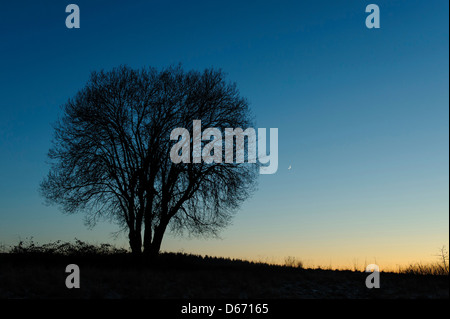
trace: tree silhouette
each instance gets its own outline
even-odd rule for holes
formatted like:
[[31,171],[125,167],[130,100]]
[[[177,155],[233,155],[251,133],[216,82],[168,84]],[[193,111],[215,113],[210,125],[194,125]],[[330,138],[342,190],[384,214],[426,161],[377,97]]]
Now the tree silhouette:
[[252,192],[256,184],[257,165],[246,163],[173,163],[170,157],[171,146],[176,142],[170,139],[171,131],[176,128],[191,128],[194,120],[202,120],[202,127],[228,128],[249,127],[252,123],[247,100],[239,95],[235,84],[226,82],[222,70],[208,69],[202,72],[192,71],[186,72],[180,66],[159,70],[152,68],[132,69],[126,66],[121,66],[109,71],[92,72],[89,81],[77,94],[63,105],[63,114],[54,127],[55,133],[52,147],[49,152],[51,167],[47,177],[41,183],[40,190],[49,204],[58,204],[65,213],[85,212],[86,224],[94,225],[99,218],[108,218],[118,223],[122,230],[127,230],[131,250],[135,254],[145,253],[151,256],[157,256],[166,228],[181,234],[185,231],[195,235],[213,235],[229,223],[237,208]]

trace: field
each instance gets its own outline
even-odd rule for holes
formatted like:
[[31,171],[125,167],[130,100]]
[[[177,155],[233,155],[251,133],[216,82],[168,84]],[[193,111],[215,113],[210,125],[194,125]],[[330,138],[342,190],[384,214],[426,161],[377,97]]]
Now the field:
[[[93,246],[77,241],[77,244],[56,243],[39,246],[21,243],[7,252],[0,254],[0,299],[29,299],[41,298],[126,299],[147,298],[156,299],[220,299],[224,298],[241,299],[394,299],[436,299],[449,298],[448,270],[440,274],[433,268],[435,272],[425,272],[426,268],[410,267],[405,268],[403,273],[380,273],[380,289],[368,289],[364,283],[368,273],[352,270],[303,269],[300,264],[276,265],[180,253],[162,253],[157,259],[150,262],[142,258],[136,258],[127,252],[107,245]],[[68,289],[65,284],[68,275],[65,271],[68,264],[77,264],[80,269],[80,289]]]

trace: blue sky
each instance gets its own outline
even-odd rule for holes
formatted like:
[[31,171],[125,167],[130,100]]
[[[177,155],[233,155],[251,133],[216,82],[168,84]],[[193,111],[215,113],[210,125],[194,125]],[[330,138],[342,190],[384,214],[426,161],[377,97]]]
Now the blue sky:
[[[126,237],[111,238],[110,233],[118,228],[108,223],[101,223],[90,231],[83,226],[83,215],[65,216],[55,207],[46,207],[38,193],[38,185],[48,170],[46,155],[52,138],[52,123],[61,115],[59,107],[83,86],[91,71],[127,64],[133,67],[153,66],[162,67],[181,62],[186,69],[222,68],[250,102],[259,127],[277,127],[279,131],[279,169],[276,175],[260,176],[259,191],[243,205],[231,226],[222,232],[221,239],[197,239],[166,237],[162,248],[166,250],[267,260],[280,260],[289,255],[317,264],[341,265],[374,258],[389,265],[421,260],[430,260],[440,246],[448,245],[449,227],[449,92],[449,64],[448,1],[310,1],[74,1],[81,10],[81,29],[65,28],[65,6],[70,3],[51,1],[19,1],[2,4],[0,12],[0,231],[0,243],[12,244],[23,238],[33,236],[39,241],[82,239],[93,242],[110,241],[118,245],[126,245]],[[365,7],[370,3],[378,3],[381,13],[381,29],[367,29]]]

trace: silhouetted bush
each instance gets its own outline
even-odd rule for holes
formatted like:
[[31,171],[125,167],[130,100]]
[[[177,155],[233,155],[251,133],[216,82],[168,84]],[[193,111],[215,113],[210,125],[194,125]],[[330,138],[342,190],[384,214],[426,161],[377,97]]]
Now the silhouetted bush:
[[76,238],[74,243],[58,241],[40,245],[34,242],[32,238],[26,241],[21,241],[9,250],[9,254],[44,255],[78,256],[99,256],[124,254],[128,251],[122,248],[117,248],[109,244],[105,244],[95,245],[84,242]]

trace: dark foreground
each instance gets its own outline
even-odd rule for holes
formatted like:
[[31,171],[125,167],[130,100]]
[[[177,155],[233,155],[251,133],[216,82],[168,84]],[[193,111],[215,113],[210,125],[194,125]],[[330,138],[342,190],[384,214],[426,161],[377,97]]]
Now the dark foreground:
[[[380,273],[381,288],[377,289],[368,289],[364,283],[368,274],[361,272],[290,268],[288,267],[252,263],[227,259],[202,257],[183,254],[164,254],[156,261],[150,263],[122,253],[105,256],[84,255],[66,256],[34,253],[0,254],[0,298],[32,298],[87,298],[126,299],[145,298],[168,299],[318,299],[408,299],[413,298],[434,299],[449,298],[449,285],[448,276],[419,275],[386,273]],[[69,274],[65,271],[67,264],[77,264],[80,269],[80,289],[68,289],[65,284],[66,278]]]

